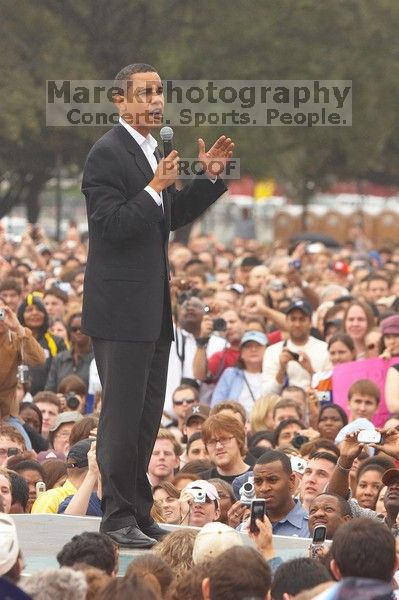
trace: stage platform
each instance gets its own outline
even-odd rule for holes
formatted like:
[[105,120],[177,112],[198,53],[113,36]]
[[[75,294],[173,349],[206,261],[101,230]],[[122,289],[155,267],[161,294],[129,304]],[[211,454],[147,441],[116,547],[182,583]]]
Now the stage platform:
[[[23,576],[28,576],[33,572],[44,568],[59,567],[56,556],[63,546],[75,535],[87,531],[99,531],[100,518],[92,517],[81,517],[51,514],[37,514],[31,515],[17,514],[12,516],[16,524],[20,546],[22,551],[25,565]],[[306,538],[274,536],[274,544],[277,554],[285,560],[300,556],[306,556],[310,541]],[[137,557],[150,551],[121,549],[120,558],[119,575],[123,575],[128,565]],[[180,528],[179,526],[167,525],[161,525],[171,531]],[[252,545],[251,541],[246,534],[242,534],[246,543]]]

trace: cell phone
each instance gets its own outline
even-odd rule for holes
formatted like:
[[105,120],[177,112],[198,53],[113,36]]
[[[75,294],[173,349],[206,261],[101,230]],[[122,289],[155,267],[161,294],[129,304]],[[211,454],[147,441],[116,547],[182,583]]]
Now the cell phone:
[[326,526],[324,525],[316,525],[314,529],[312,541],[312,544],[321,544],[325,542],[326,538]]
[[259,529],[256,524],[256,520],[259,519],[263,521],[264,516],[266,513],[266,501],[262,499],[256,499],[251,501],[250,522],[250,532],[255,534],[259,533]]
[[382,437],[381,433],[375,430],[363,430],[358,433],[357,437],[357,441],[360,443],[370,444],[371,443],[380,444],[382,441]]
[[36,498],[37,498],[46,491],[46,484],[42,481],[38,481],[36,484],[35,489],[36,487]]
[[312,542],[310,548],[311,558],[318,558],[318,554],[321,547],[323,546],[326,539],[326,526],[322,525],[316,525],[313,534]]

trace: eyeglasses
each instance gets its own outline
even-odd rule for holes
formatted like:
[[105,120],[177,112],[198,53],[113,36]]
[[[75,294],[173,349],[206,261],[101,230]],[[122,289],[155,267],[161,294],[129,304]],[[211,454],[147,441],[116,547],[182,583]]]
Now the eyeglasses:
[[75,333],[81,331],[81,326],[74,326],[70,327],[70,332]]
[[69,431],[62,431],[60,432],[55,434],[55,437],[64,438],[69,438],[71,434],[71,432]]
[[191,398],[182,398],[184,399],[177,400],[173,400],[173,404],[177,406],[180,406],[184,404],[188,404],[190,405],[195,403],[196,401],[195,399]]
[[234,436],[229,436],[231,437],[225,437],[216,439],[212,439],[207,442],[206,445],[206,446],[211,448],[216,446],[218,443],[223,446],[227,445],[233,438],[234,440]]
[[13,447],[11,448],[0,448],[0,456],[10,456],[22,453],[22,451],[18,448]]

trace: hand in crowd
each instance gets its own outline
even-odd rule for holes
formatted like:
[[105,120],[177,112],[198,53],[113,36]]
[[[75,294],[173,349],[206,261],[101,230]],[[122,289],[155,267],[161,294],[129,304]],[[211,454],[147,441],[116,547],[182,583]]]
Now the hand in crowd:
[[228,511],[227,515],[228,521],[228,525],[233,528],[235,528],[250,515],[250,510],[248,506],[240,501],[236,501],[231,507]]
[[280,367],[285,371],[289,362],[294,359],[293,355],[291,353],[288,349],[284,348],[280,354],[279,360],[280,364]]
[[100,473],[96,457],[96,441],[92,441],[90,449],[87,455],[88,461],[88,469],[91,474],[97,478],[98,478]]
[[4,313],[4,318],[3,322],[7,330],[12,331],[20,335],[24,335],[25,331],[23,327],[18,320],[17,315],[13,312],[11,308],[7,306],[3,306],[1,309]]
[[266,314],[265,313],[265,307],[266,309],[265,303],[261,300],[260,296],[251,296],[247,302],[245,307],[247,316],[262,315]]
[[309,357],[305,352],[301,351],[299,354],[299,359],[298,361],[301,366],[311,375],[313,375],[314,371]]
[[204,314],[203,319],[202,317],[200,332],[200,337],[209,337],[211,334],[213,330],[213,318],[208,314]]
[[364,449],[364,444],[358,442],[357,437],[359,432],[357,431],[346,435],[343,441],[340,446],[340,463],[344,468],[348,468],[352,466],[353,462],[361,453]]
[[316,430],[311,427],[308,427],[310,428],[300,430],[298,433],[303,436],[309,438],[309,441],[312,441],[320,437],[320,433]]
[[179,500],[180,506],[180,513],[182,517],[181,525],[187,525],[191,505],[194,503],[194,497],[193,493],[189,490],[183,489],[180,494]]
[[369,445],[377,450],[385,453],[397,460],[399,459],[399,431],[395,428],[385,430],[380,430],[382,435],[382,444],[371,444]]
[[390,350],[387,348],[385,348],[383,352],[379,355],[379,358],[381,358],[385,360],[388,360],[392,358],[392,356]]
[[265,560],[269,560],[275,556],[275,551],[273,545],[273,536],[272,525],[270,521],[266,515],[265,515],[262,520],[256,518],[256,524],[258,528],[258,533],[254,533],[250,532],[249,527],[249,522],[248,525],[247,532],[250,539],[254,541],[259,552],[261,553]]
[[326,544],[321,544],[316,547],[310,545],[308,550],[308,554],[309,558],[321,560],[328,554],[329,550],[329,546]]
[[309,415],[309,424],[312,426],[317,425],[320,411],[320,401],[316,390],[312,388],[308,388],[306,391],[307,396],[307,400]]

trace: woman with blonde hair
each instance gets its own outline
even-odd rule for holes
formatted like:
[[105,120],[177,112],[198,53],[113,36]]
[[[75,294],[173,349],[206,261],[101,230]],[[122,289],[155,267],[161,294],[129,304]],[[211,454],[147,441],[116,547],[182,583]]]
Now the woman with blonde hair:
[[153,548],[153,552],[167,563],[174,573],[177,581],[183,577],[193,566],[193,552],[194,542],[198,532],[195,529],[183,528],[169,534]]
[[274,407],[281,398],[278,394],[270,393],[262,396],[255,402],[251,412],[250,421],[250,430],[252,435],[258,432],[267,430],[272,431],[274,427],[273,411]]

